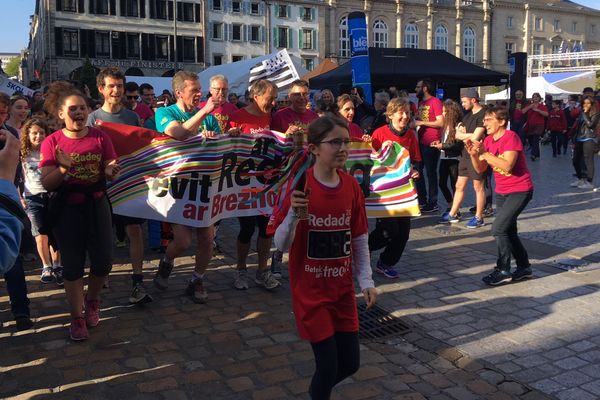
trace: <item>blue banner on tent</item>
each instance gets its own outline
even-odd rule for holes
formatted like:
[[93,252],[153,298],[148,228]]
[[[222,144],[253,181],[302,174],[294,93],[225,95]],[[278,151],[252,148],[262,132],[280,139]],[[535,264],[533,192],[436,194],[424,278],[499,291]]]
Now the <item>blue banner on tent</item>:
[[366,18],[364,12],[351,12],[348,17],[348,25],[351,47],[352,85],[363,88],[365,99],[367,102],[372,104],[371,76],[370,71],[368,42],[366,26]]

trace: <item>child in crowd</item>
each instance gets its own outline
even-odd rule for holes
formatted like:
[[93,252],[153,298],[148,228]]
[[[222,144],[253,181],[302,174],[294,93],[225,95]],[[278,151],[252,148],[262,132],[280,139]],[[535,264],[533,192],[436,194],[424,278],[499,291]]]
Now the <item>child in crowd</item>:
[[51,240],[51,232],[46,219],[49,201],[49,195],[42,185],[41,172],[39,168],[41,144],[48,132],[47,126],[43,120],[36,118],[32,118],[25,121],[21,129],[20,139],[21,143],[21,161],[24,174],[24,190],[22,194],[22,202],[31,222],[31,230],[36,243],[38,253],[43,265],[41,276],[41,282],[45,284],[55,281],[59,286],[63,286],[62,268],[60,264],[60,257],[55,243]]
[[[55,220],[54,232],[61,254],[65,290],[70,307],[71,320],[70,335],[72,340],[86,340],[89,336],[88,327],[95,327],[99,322],[99,297],[104,282],[112,267],[112,221],[109,201],[105,193],[106,180],[116,178],[120,169],[114,148],[109,137],[100,130],[86,126],[89,113],[85,97],[68,82],[58,81],[51,85],[46,98],[46,105],[50,112],[64,122],[65,128],[55,132],[44,140],[41,147],[42,184],[47,191],[56,191],[56,199],[51,203],[50,212]],[[87,252],[90,262],[90,270],[87,294],[84,295],[84,272]]]
[[[309,391],[312,399],[329,399],[333,387],[358,370],[360,362],[358,334],[358,322],[353,275],[357,277],[368,308],[376,302],[376,290],[372,279],[368,243],[368,228],[363,194],[356,179],[342,171],[347,160],[350,137],[347,122],[337,118],[321,117],[308,126],[308,138],[309,150],[315,160],[314,166],[307,171],[305,191],[295,190],[285,201],[282,208],[273,215],[270,222],[270,228],[275,227],[275,243],[278,249],[290,253],[289,266],[293,308],[300,336],[310,342],[315,356],[316,370],[312,378]],[[308,215],[307,219],[298,219],[303,213]]]

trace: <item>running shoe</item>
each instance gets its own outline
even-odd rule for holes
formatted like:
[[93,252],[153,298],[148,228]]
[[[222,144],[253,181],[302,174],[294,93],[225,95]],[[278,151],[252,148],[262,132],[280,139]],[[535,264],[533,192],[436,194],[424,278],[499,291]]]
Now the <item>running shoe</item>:
[[52,273],[52,268],[50,267],[43,267],[42,270],[40,279],[41,283],[46,284],[50,283],[54,281],[54,277]]
[[533,278],[532,268],[528,267],[526,268],[517,268],[512,274],[512,281],[520,281],[525,279],[529,279]]
[[273,252],[271,259],[271,271],[273,275],[275,278],[280,279],[282,275],[281,274],[282,269],[281,267],[283,255],[283,252],[277,250]]
[[467,227],[465,228],[473,229],[478,228],[484,226],[484,220],[482,219],[480,219],[475,216],[471,218],[471,219],[465,226]]
[[203,286],[203,278],[198,278],[189,283],[185,291],[186,295],[190,296],[194,303],[202,304],[206,303],[207,299],[208,299],[208,295],[206,291]]
[[63,271],[63,267],[61,266],[54,266],[56,267],[52,267],[52,273],[56,282],[58,286],[63,286],[64,284]]
[[582,181],[577,187],[577,188],[582,189],[593,189],[593,185],[588,181],[586,180],[582,180]]
[[455,223],[460,221],[460,213],[457,213],[457,215],[453,216],[448,212],[445,212],[438,221],[438,224],[442,224]]
[[85,340],[89,338],[89,333],[86,324],[85,320],[82,318],[76,318],[71,321],[69,330],[70,334],[70,338],[74,341],[80,341]]
[[274,290],[282,284],[273,276],[272,271],[268,270],[266,271],[257,271],[255,278],[255,283],[260,286],[267,290]]
[[246,268],[241,270],[236,270],[235,275],[234,283],[234,287],[239,290],[245,290],[249,288],[248,281],[247,272]]
[[395,270],[393,266],[390,266],[386,265],[379,259],[376,266],[376,271],[382,274],[387,278],[391,279],[395,279],[399,278],[399,273]]
[[85,301],[85,313],[84,313],[86,325],[89,327],[95,327],[98,325],[100,317],[99,300],[90,300],[86,298]]
[[512,281],[512,275],[508,272],[500,271],[499,269],[495,269],[492,273],[481,279],[485,284],[493,286],[502,285],[500,284],[508,283]]
[[154,285],[161,290],[166,290],[168,287],[168,280],[173,268],[173,263],[170,263],[163,259],[159,262],[159,266],[153,281]]
[[142,282],[137,282],[133,287],[129,300],[130,304],[145,304],[153,301],[153,298],[148,294],[144,285]]
[[427,204],[427,205],[421,208],[421,212],[426,213],[433,213],[439,211],[439,206],[436,204]]

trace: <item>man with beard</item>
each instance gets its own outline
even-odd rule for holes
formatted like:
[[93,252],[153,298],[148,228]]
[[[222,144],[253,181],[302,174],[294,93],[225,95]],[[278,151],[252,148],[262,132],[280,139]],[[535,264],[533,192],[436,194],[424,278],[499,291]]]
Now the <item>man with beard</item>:
[[415,124],[418,130],[418,135],[423,162],[420,173],[422,177],[424,170],[427,178],[427,187],[424,179],[417,180],[417,189],[421,211],[425,213],[431,213],[436,212],[440,209],[437,202],[438,196],[438,163],[440,156],[440,152],[437,148],[430,146],[434,142],[439,142],[441,139],[441,129],[444,124],[444,118],[442,114],[443,105],[441,101],[434,96],[435,92],[435,85],[431,79],[423,79],[416,84],[416,93],[419,100],[417,118]]
[[[97,85],[99,93],[103,96],[104,100],[102,107],[89,114],[87,124],[89,126],[95,126],[97,120],[140,127],[139,115],[123,106],[123,98],[125,87],[125,76],[120,70],[114,67],[109,67],[102,70],[97,77]],[[144,247],[142,226],[144,219],[114,214],[113,220],[117,231],[117,238],[124,229],[129,241],[129,250],[132,266],[132,292],[129,299],[130,304],[142,304],[152,301],[152,297],[147,293],[143,283],[143,270],[142,272]],[[137,91],[131,92],[137,96]]]
[[[179,71],[173,76],[172,86],[176,99],[176,103],[170,106],[157,109],[156,114],[157,130],[178,140],[184,140],[199,135],[209,138],[221,133],[217,119],[210,113],[219,105],[213,97],[209,98],[202,109],[197,108],[201,95],[201,86],[197,74],[190,71]],[[187,250],[191,244],[193,231],[197,232],[197,246],[195,260],[195,270],[185,292],[196,303],[205,303],[208,297],[203,285],[204,273],[212,257],[214,230],[213,226],[197,228],[173,223],[172,228],[174,237],[167,247],[164,257],[159,263],[159,267],[154,279],[155,286],[161,290],[166,290],[168,286],[168,279],[173,268],[174,259]]]

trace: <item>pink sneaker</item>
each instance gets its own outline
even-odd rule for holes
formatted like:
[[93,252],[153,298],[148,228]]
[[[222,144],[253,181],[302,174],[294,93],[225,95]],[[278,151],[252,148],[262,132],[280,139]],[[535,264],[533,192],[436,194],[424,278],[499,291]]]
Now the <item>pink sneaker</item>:
[[77,318],[72,320],[70,326],[69,330],[70,334],[70,338],[74,341],[80,341],[85,340],[89,338],[89,333],[86,324],[85,320],[82,318]]
[[86,297],[85,302],[85,321],[88,327],[94,327],[98,325],[100,317],[99,304],[99,300],[88,300]]

